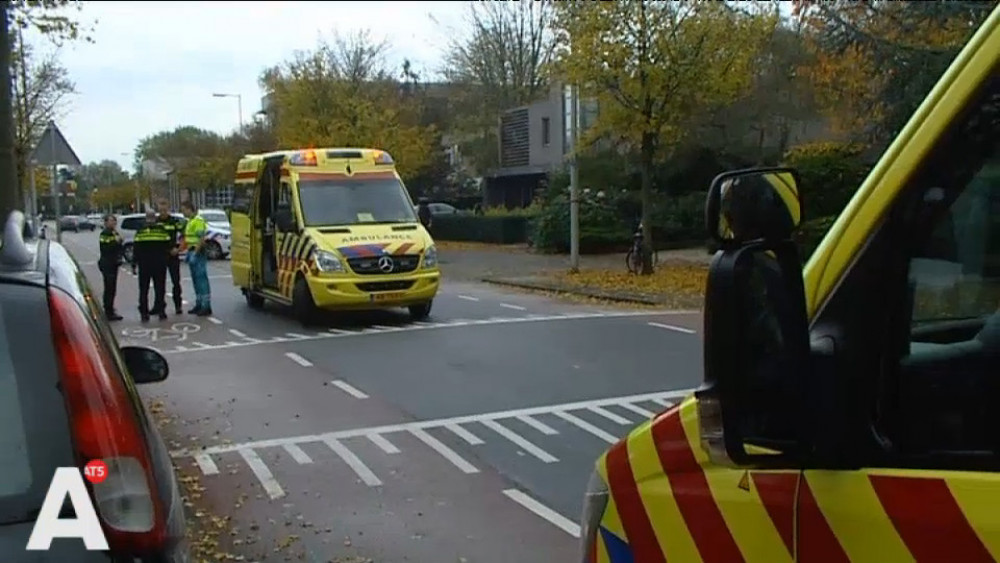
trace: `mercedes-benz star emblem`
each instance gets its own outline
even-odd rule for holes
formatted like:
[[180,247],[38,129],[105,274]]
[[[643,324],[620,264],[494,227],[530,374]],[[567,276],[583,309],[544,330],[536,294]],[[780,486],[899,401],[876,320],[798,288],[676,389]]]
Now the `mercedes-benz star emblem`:
[[378,266],[381,271],[385,273],[391,273],[395,267],[393,259],[389,256],[381,256],[378,260]]

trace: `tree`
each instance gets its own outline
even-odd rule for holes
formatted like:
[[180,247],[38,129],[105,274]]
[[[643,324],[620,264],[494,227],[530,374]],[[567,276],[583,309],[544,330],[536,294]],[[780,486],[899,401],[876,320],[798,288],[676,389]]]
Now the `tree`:
[[832,2],[799,2],[796,13],[806,26],[815,62],[802,69],[812,81],[822,108],[839,130],[861,140],[880,145],[893,139],[969,38],[995,7],[996,1],[958,1],[892,2],[885,1],[851,2],[839,0]]
[[225,139],[216,133],[191,126],[181,126],[172,131],[163,131],[142,139],[135,151],[137,173],[141,174],[141,163],[146,160],[159,160],[166,163],[175,173],[180,189],[202,189],[223,187],[231,184],[238,158],[235,147],[226,143]]
[[118,185],[128,183],[130,179],[128,172],[124,171],[116,161],[110,160],[103,160],[99,162],[91,162],[84,165],[76,172],[77,190],[77,197],[83,199],[89,196],[93,191]]
[[551,27],[554,13],[552,4],[545,2],[479,2],[470,4],[467,20],[472,33],[466,37],[452,40],[445,56],[444,75],[448,81],[459,84],[461,88],[455,97],[455,113],[459,116],[455,128],[465,141],[462,145],[463,154],[469,155],[478,170],[483,171],[498,165],[497,119],[503,111],[535,101],[547,93],[549,86],[549,67],[555,44]]
[[0,2],[0,217],[6,217],[12,209],[20,207],[20,193],[17,162],[15,154],[16,138],[13,116],[11,67],[12,63],[12,43],[11,30],[35,29],[57,44],[67,41],[80,39],[91,40],[87,32],[76,19],[65,13],[67,8],[80,9],[80,3],[68,0],[52,0],[36,1],[21,0]]
[[419,98],[410,95],[394,78],[385,65],[384,54],[388,47],[387,42],[374,42],[366,31],[347,37],[335,36],[332,43],[322,41],[314,51],[298,54],[295,59],[265,71],[260,83],[271,96],[274,109],[272,117],[278,142],[285,147],[334,146],[368,147],[384,149],[392,155],[404,180],[416,176],[431,162],[433,154],[440,148],[434,145],[434,127],[420,124],[422,112]]
[[14,37],[15,41],[12,62],[15,139],[14,151],[18,182],[24,192],[27,188],[28,158],[41,137],[49,121],[56,121],[61,115],[67,97],[75,92],[75,86],[68,76],[68,71],[59,63],[55,53],[36,60],[31,46],[24,42],[22,33],[18,30]]
[[688,125],[704,114],[725,106],[745,92],[752,80],[752,64],[776,27],[777,14],[758,12],[756,3],[747,11],[722,2],[652,2],[636,0],[616,2],[581,3],[558,3],[557,29],[560,43],[559,70],[567,80],[580,86],[583,97],[596,97],[600,109],[595,122],[583,142],[590,143],[602,137],[619,140],[638,150],[641,176],[641,196],[644,243],[642,274],[652,274],[651,202],[653,170],[657,159],[668,155],[681,141]]

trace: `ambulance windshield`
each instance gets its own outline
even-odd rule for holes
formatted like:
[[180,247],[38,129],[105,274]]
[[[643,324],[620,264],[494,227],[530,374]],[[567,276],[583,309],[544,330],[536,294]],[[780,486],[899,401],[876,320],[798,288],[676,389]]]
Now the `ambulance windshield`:
[[414,210],[406,196],[403,184],[396,178],[372,178],[355,177],[351,178],[308,179],[300,181],[299,187],[300,199],[305,226],[323,226],[365,224],[412,223],[417,221]]

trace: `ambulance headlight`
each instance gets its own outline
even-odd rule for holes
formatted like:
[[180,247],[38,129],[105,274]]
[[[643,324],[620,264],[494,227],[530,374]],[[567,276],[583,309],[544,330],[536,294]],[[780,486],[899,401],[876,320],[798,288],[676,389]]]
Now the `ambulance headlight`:
[[596,560],[594,552],[597,548],[597,537],[600,524],[609,500],[609,489],[599,472],[595,469],[591,476],[586,490],[581,519],[581,541],[582,557],[581,561],[587,562]]
[[438,257],[436,247],[433,245],[427,247],[424,253],[423,264],[423,268],[430,268],[437,267],[438,263]]
[[343,263],[338,256],[331,252],[322,250],[316,250],[313,257],[317,269],[322,272],[345,272]]

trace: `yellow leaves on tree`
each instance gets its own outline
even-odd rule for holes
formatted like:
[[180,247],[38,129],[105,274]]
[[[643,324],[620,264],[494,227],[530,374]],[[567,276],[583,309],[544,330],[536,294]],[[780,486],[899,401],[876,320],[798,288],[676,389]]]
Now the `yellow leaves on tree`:
[[597,98],[600,109],[594,128],[589,132],[586,142],[602,137],[624,142],[638,150],[641,158],[643,222],[646,248],[642,273],[650,273],[652,172],[654,161],[678,143],[693,120],[733,101],[749,87],[753,77],[753,64],[775,28],[778,14],[763,10],[764,3],[688,2],[656,2],[641,0],[624,0],[615,2],[559,3],[555,28],[561,44],[558,68],[564,79],[581,87],[582,96]]
[[336,38],[334,44],[321,43],[316,50],[265,73],[261,81],[271,97],[276,137],[283,148],[317,147],[355,147],[384,149],[392,155],[403,178],[413,176],[430,163],[435,150],[434,127],[422,127],[418,121],[421,108],[416,100],[407,95],[382,64],[386,43],[371,43],[366,33],[346,39]]

